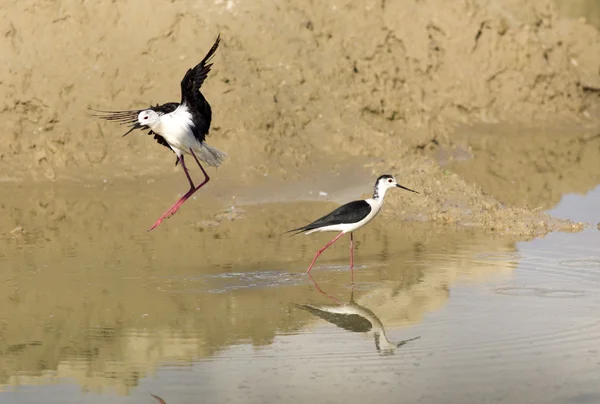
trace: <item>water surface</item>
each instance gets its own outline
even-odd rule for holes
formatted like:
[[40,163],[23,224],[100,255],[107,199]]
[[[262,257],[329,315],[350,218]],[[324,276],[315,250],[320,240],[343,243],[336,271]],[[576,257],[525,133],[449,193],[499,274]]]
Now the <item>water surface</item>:
[[13,190],[17,204],[4,203],[15,230],[0,240],[0,378],[2,403],[151,403],[155,393],[170,403],[363,403],[367,400],[383,403],[595,403],[600,401],[599,373],[600,303],[600,233],[594,225],[600,220],[600,187],[584,196],[567,195],[553,211],[558,216],[585,221],[591,225],[581,233],[554,233],[540,239],[519,243],[473,230],[403,222],[401,218],[379,220],[357,234],[356,272],[348,271],[348,239],[342,238],[315,266],[312,279],[303,274],[315,251],[329,240],[329,234],[287,238],[281,232],[334,206],[324,203],[269,204],[229,208],[191,204],[183,214],[164,223],[158,232],[145,233],[157,200],[150,195],[135,199],[142,191],[128,186],[80,190]]

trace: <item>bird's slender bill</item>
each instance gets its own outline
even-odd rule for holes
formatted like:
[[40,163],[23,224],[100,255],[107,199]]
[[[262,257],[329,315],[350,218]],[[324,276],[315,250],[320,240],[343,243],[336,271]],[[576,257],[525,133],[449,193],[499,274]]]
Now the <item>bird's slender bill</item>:
[[408,191],[413,192],[418,194],[419,192],[413,190],[403,186],[399,184],[396,184],[396,187],[401,188]]
[[129,131],[125,133],[122,137],[126,136],[128,134],[133,131],[133,130],[142,128],[142,125],[140,123],[137,123],[133,124]]

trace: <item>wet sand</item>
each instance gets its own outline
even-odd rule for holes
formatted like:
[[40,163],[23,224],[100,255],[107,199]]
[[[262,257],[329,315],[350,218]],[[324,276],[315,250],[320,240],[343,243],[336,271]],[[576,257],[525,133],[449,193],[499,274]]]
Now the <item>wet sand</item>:
[[[424,192],[424,199],[407,198],[402,206],[422,220],[444,223],[468,222],[515,234],[540,234],[569,225],[552,222],[533,208],[492,192],[474,175],[449,175],[426,150],[433,148],[443,151],[456,145],[463,125],[480,124],[525,125],[542,134],[559,125],[567,125],[575,135],[565,154],[575,153],[588,136],[580,127],[597,132],[597,90],[600,86],[600,34],[591,24],[563,17],[550,0],[482,2],[463,2],[448,8],[444,0],[415,4],[410,0],[379,3],[368,1],[353,4],[338,2],[299,7],[291,0],[280,3],[224,1],[160,2],[149,8],[134,0],[117,5],[64,0],[56,3],[18,2],[2,4],[4,35],[0,41],[0,116],[6,124],[4,141],[0,145],[0,181],[14,181],[71,179],[89,181],[142,176],[179,175],[169,152],[140,132],[120,139],[120,127],[92,119],[87,108],[130,109],[179,98],[179,79],[221,32],[223,39],[211,75],[202,89],[215,110],[209,143],[229,153],[229,159],[214,179],[234,183],[257,183],[267,175],[271,183],[303,181],[307,172],[323,173],[330,159],[370,160],[371,177],[390,171]],[[541,150],[536,158],[554,160],[554,148],[544,148],[544,137],[524,136],[524,149]],[[520,164],[514,158],[502,164],[510,171],[520,171]],[[503,145],[506,131],[500,128],[495,145]],[[464,145],[467,149],[479,145],[475,138]],[[595,145],[590,159],[600,153]]]

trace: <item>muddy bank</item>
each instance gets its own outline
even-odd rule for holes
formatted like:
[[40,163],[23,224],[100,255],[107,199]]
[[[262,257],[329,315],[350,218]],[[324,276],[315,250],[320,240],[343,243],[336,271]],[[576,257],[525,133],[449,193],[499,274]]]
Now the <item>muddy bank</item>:
[[372,177],[385,171],[397,173],[407,185],[422,190],[422,198],[391,199],[392,206],[417,219],[464,224],[520,234],[538,234],[559,226],[525,207],[505,208],[500,202],[516,202],[486,195],[469,176],[448,174],[423,149],[431,145],[451,145],[457,123],[525,122],[532,126],[557,124],[592,125],[599,87],[600,37],[596,29],[582,21],[560,18],[550,0],[510,1],[415,2],[410,0],[312,3],[309,8],[292,1],[239,2],[235,1],[157,2],[150,8],[137,1],[110,4],[64,1],[49,3],[30,1],[1,4],[0,75],[0,118],[6,123],[4,140],[0,146],[0,170],[4,181],[74,179],[92,181],[114,177],[167,175],[185,186],[184,178],[173,165],[173,155],[141,133],[122,139],[119,127],[90,119],[87,107],[127,109],[179,99],[179,79],[205,53],[219,31],[224,39],[204,91],[214,110],[212,131],[208,142],[229,153],[230,158],[214,178],[256,184],[276,178],[284,182],[301,180],[307,172],[330,172],[332,154],[359,159]]
[[467,180],[481,186],[485,193],[506,204],[540,210],[548,210],[555,206],[564,194],[569,193],[585,194],[600,183],[600,135],[596,128],[579,128],[578,132],[570,128],[555,128],[542,130],[533,128],[525,128],[514,125],[479,125],[463,129],[453,137],[451,146],[430,148],[425,152],[444,166]]

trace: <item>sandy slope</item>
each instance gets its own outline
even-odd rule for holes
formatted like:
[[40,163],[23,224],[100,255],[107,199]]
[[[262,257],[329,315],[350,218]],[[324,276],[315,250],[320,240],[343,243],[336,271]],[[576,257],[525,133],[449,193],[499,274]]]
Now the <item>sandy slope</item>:
[[[585,22],[559,18],[550,0],[448,1],[383,0],[310,2],[261,0],[163,1],[82,2],[73,0],[42,2],[32,0],[0,3],[0,118],[5,122],[0,150],[1,180],[91,178],[164,173],[184,181],[173,166],[173,155],[141,133],[120,138],[121,128],[91,119],[86,108],[126,109],[179,99],[179,82],[185,70],[201,59],[219,32],[223,38],[211,76],[203,88],[215,111],[210,143],[229,153],[230,159],[217,175],[220,180],[234,176],[254,184],[264,177],[298,180],[307,168],[324,165],[328,156],[374,158],[373,174],[390,170],[402,176],[405,183],[424,192],[422,198],[403,199],[405,213],[413,218],[480,226],[518,233],[544,232],[549,224],[525,208],[503,208],[501,195],[486,196],[468,176],[450,174],[439,168],[435,155],[442,148],[455,146],[455,124],[508,122],[536,127],[561,124],[594,125],[594,108],[600,83],[600,34]],[[592,150],[600,154],[597,143]]]

